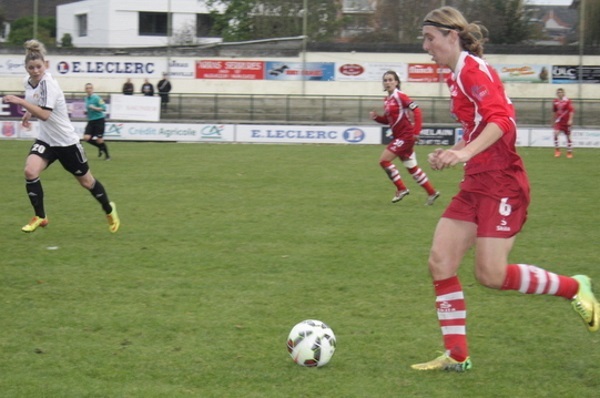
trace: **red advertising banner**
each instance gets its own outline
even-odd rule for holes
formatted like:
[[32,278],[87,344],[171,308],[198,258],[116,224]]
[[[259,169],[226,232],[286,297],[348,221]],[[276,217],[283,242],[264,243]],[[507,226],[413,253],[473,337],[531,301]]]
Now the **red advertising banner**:
[[244,80],[260,80],[264,79],[265,62],[261,61],[227,60],[200,60],[196,62],[196,79],[221,79]]
[[441,67],[436,64],[409,64],[408,69],[408,82],[437,82],[444,81],[444,75],[450,72],[450,69],[448,68]]

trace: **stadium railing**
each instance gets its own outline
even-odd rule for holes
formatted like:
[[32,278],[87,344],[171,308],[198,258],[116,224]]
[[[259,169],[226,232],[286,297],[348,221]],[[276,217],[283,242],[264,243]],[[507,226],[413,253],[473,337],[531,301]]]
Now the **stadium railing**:
[[[369,116],[371,110],[382,111],[382,96],[297,95],[269,95],[211,94],[170,94],[170,101],[167,111],[161,114],[161,121],[178,122],[226,123],[232,122],[239,123],[318,124],[359,124],[372,123]],[[512,98],[517,112],[517,121],[519,125],[551,125],[553,119],[552,106],[552,98],[530,98],[524,99]],[[449,99],[437,97],[411,97],[418,102],[423,112],[424,123],[433,124],[443,124],[454,123],[449,111]],[[600,100],[584,100],[572,99],[575,110],[574,125],[587,128],[600,127]],[[82,99],[82,93],[65,93],[67,98]],[[105,98],[109,98],[110,93],[97,93]]]

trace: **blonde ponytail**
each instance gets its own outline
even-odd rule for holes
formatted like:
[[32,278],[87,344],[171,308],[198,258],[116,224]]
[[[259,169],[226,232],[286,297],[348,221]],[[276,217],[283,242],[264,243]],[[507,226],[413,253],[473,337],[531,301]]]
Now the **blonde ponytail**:
[[40,60],[45,61],[46,51],[45,45],[36,39],[32,39],[25,42],[24,46],[26,50],[25,62],[33,60]]

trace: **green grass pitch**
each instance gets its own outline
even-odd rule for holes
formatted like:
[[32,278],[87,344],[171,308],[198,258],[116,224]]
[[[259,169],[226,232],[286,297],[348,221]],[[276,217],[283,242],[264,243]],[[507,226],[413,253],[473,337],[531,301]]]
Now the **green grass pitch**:
[[[467,299],[468,327],[474,369],[466,374],[419,373],[410,369],[410,364],[431,359],[442,349],[426,262],[434,226],[456,189],[462,174],[461,167],[434,173],[424,162],[431,147],[417,147],[418,159],[442,195],[434,207],[423,206],[427,194],[400,169],[412,193],[398,204],[390,204],[394,189],[377,162],[383,146],[195,144],[110,142],[112,162],[97,160],[95,148],[87,146],[92,171],[117,204],[123,226],[116,235],[110,234],[100,205],[57,163],[42,175],[50,225],[29,235],[19,230],[33,215],[24,188],[23,166],[30,142],[0,141],[1,230],[0,297],[0,390],[5,397],[400,397],[595,397],[600,392],[600,333],[590,335],[567,301],[554,297],[530,296],[486,289],[474,282],[471,254],[466,258],[460,272]],[[586,273],[600,284],[599,249],[600,238],[598,149],[576,149],[574,159],[554,158],[551,148],[520,148],[533,186],[529,219],[511,254],[511,261],[534,264],[562,274]],[[293,363],[286,350],[286,337],[293,324],[308,318],[323,320],[333,328],[339,344],[331,362],[321,369],[307,369]]]

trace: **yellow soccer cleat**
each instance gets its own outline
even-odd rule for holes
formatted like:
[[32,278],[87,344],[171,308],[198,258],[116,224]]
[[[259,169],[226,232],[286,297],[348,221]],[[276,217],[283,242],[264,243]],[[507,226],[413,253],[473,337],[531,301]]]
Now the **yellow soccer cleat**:
[[47,217],[43,218],[36,216],[31,219],[31,220],[28,224],[22,227],[22,231],[26,233],[30,233],[35,231],[38,227],[45,227],[48,225],[48,221]]
[[459,362],[450,357],[446,352],[444,354],[428,362],[417,364],[411,365],[412,369],[419,370],[440,370],[462,372],[472,369],[472,362],[468,356],[463,362]]
[[111,213],[107,214],[106,216],[108,221],[110,233],[116,233],[118,230],[120,226],[120,219],[117,212],[116,206],[114,202],[110,202],[112,209]]
[[592,283],[590,278],[584,275],[576,275],[572,277],[579,282],[579,288],[577,294],[571,301],[573,309],[580,315],[590,332],[594,332],[600,330],[600,304],[594,295],[592,288]]

